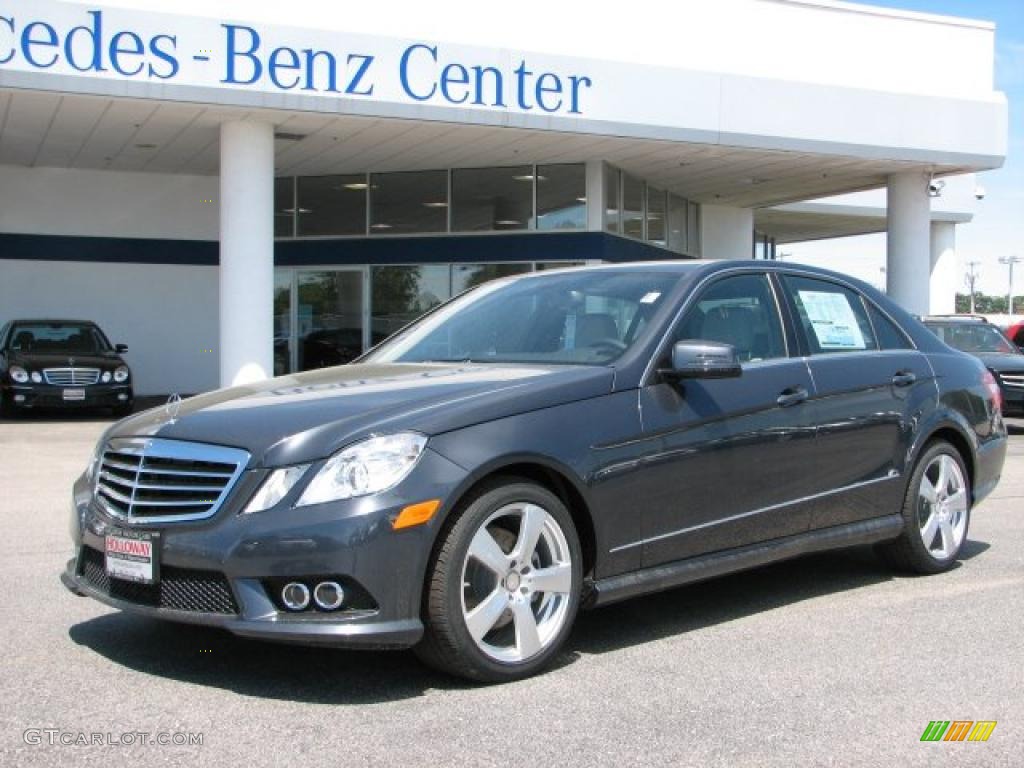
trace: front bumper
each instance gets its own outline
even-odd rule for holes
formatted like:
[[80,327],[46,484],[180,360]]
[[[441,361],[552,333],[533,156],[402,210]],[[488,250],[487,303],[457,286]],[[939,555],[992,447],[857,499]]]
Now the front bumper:
[[[133,392],[130,384],[97,384],[79,387],[64,387],[41,383],[37,384],[12,384],[5,386],[4,397],[9,404],[18,409],[45,408],[85,408],[108,407],[129,407],[133,402]],[[81,399],[65,399],[65,390],[80,390],[85,394]]]
[[[461,468],[427,448],[415,472],[393,491],[370,497],[292,509],[288,497],[279,507],[254,514],[239,514],[267,474],[265,470],[245,471],[224,506],[208,520],[180,523],[144,524],[114,518],[92,501],[90,485],[82,478],[75,484],[71,524],[77,551],[60,578],[70,591],[127,612],[178,622],[216,626],[241,636],[295,643],[357,648],[408,648],[422,638],[421,604],[422,590],[436,533],[447,511],[446,502],[428,524],[399,531],[392,530],[391,522],[405,505],[434,498],[448,499],[465,474]],[[105,535],[119,528],[155,533],[159,539],[159,584],[147,588],[107,577],[103,565]],[[355,599],[333,613],[313,608],[300,612],[286,611],[280,599],[280,586],[292,580],[307,582],[328,578],[341,582]]]

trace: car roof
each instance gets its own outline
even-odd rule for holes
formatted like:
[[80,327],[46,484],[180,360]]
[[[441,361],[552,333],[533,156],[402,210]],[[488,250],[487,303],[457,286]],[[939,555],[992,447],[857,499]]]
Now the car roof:
[[10,325],[58,325],[67,324],[72,325],[76,324],[81,325],[96,325],[95,321],[89,320],[68,319],[48,318],[18,318],[10,321]]
[[941,315],[937,316],[925,316],[920,319],[926,324],[958,324],[981,325],[990,325],[987,319],[979,316],[965,315]]

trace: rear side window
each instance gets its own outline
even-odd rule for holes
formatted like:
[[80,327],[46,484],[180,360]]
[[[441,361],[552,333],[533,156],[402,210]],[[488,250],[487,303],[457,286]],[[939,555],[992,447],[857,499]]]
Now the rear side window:
[[865,301],[868,311],[879,345],[882,350],[894,350],[913,349],[913,346],[902,331],[897,327],[895,323],[874,306],[870,301]]
[[823,280],[787,275],[782,279],[786,290],[795,308],[812,355],[877,350],[878,346],[860,295],[840,285]]
[[733,346],[741,362],[753,362],[786,356],[785,342],[773,292],[767,277],[762,274],[747,274],[724,278],[714,283],[699,296],[695,306],[690,308],[674,334],[673,342],[690,339],[713,341],[729,344]]

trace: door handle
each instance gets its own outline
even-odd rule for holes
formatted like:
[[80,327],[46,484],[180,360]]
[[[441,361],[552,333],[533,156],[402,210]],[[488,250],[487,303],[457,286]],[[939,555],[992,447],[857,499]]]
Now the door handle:
[[906,387],[916,383],[916,375],[910,371],[900,371],[893,376],[891,380],[893,386],[900,387]]
[[779,407],[787,407],[799,404],[807,400],[809,395],[807,389],[802,386],[794,386],[786,389],[781,392],[776,400]]

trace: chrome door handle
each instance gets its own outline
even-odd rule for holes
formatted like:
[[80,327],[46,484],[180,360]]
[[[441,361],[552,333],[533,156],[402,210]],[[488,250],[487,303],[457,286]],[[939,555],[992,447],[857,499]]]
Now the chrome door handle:
[[916,376],[913,372],[907,371],[902,371],[897,373],[893,376],[891,381],[894,386],[899,387],[906,387],[916,383]]
[[809,395],[807,389],[801,386],[794,386],[786,389],[781,392],[777,399],[777,404],[781,407],[789,407],[803,402],[807,400]]

